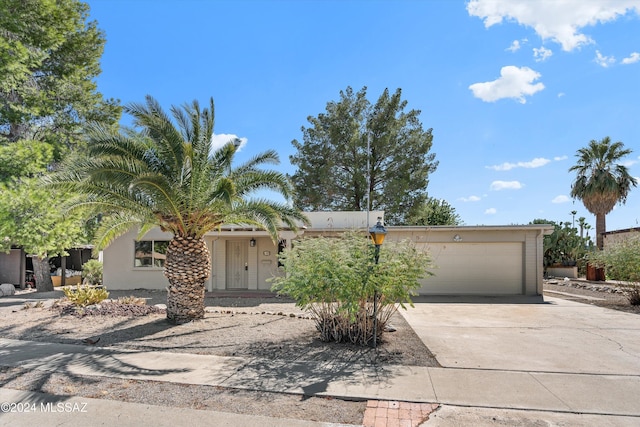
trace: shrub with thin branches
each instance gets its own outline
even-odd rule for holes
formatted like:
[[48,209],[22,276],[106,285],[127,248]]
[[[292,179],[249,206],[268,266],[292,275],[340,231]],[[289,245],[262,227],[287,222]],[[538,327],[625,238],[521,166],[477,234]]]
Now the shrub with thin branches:
[[607,278],[624,282],[625,294],[628,300],[631,305],[640,305],[640,232],[636,235],[612,244],[601,251],[597,251],[593,252],[588,255],[589,262],[598,267],[605,268],[606,272]]
[[[338,238],[320,237],[297,240],[292,248],[284,251],[279,258],[283,265],[284,275],[270,279],[273,283],[272,290],[293,298],[298,306],[310,312],[323,341],[349,342],[361,345],[369,345],[376,333],[376,339],[380,339],[387,323],[399,307],[406,308],[405,304],[412,305],[411,297],[420,286],[418,280],[432,274],[428,270],[432,265],[427,253],[416,249],[412,242],[385,242],[381,249],[379,265],[374,262],[374,247],[364,233],[350,232]],[[374,332],[374,300],[377,306],[377,324]]]

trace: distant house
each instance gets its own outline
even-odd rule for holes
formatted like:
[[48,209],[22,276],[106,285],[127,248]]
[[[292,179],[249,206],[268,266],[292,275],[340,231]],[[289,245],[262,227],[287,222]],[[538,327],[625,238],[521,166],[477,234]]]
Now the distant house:
[[[65,282],[64,284],[75,284],[80,283],[80,276],[83,264],[91,259],[92,251],[92,246],[86,245],[66,250],[68,254],[64,257],[56,256],[49,257],[49,262],[52,269],[52,279],[54,286],[59,286]],[[29,272],[33,273],[33,267],[31,256],[25,252],[22,248],[14,247],[7,253],[0,252],[0,283],[10,283],[25,289],[26,283],[26,278]],[[63,279],[62,271],[66,272]]]
[[0,283],[10,283],[24,288],[25,284],[26,268],[26,259],[24,251],[19,248],[11,248],[9,252],[7,253],[0,252]]
[[[420,248],[428,249],[437,267],[433,271],[436,275],[423,280],[419,293],[434,295],[542,295],[543,263],[543,235],[553,231],[549,225],[525,225],[521,226],[483,226],[387,227],[387,240],[411,240]],[[281,230],[279,243],[274,244],[266,232],[249,227],[224,227],[219,231],[209,233],[205,237],[211,256],[212,271],[206,286],[207,291],[238,290],[269,290],[271,286],[267,279],[281,273],[278,264],[278,253],[298,238],[305,236],[335,235],[353,229],[365,230],[375,223],[377,217],[384,217],[382,212],[363,212],[308,212],[311,226],[294,231],[286,229]],[[168,283],[162,271],[166,249],[171,235],[154,228],[140,240],[136,240],[136,231],[132,230],[114,241],[103,253],[104,271],[103,282],[108,289],[165,289]],[[381,261],[385,258],[383,244]]]
[[603,233],[603,240],[605,249],[615,243],[619,242],[628,238],[632,236],[640,236],[640,227],[634,227],[636,228],[631,228],[608,231]]

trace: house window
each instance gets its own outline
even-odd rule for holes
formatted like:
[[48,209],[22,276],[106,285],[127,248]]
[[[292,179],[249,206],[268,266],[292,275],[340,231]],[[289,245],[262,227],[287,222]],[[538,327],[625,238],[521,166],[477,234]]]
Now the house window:
[[167,248],[169,244],[169,241],[159,240],[146,240],[144,241],[135,241],[134,267],[155,267],[160,268],[164,267],[166,256]]

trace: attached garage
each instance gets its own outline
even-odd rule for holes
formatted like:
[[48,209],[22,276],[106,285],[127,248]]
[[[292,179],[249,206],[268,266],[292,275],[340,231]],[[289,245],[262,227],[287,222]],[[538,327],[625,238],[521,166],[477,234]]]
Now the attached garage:
[[433,270],[434,275],[426,283],[426,293],[451,294],[503,294],[514,295],[523,293],[524,286],[523,263],[523,247],[522,243],[506,242],[504,243],[463,243],[455,244],[435,243],[429,246],[430,253],[437,268]]
[[428,249],[436,267],[431,271],[435,275],[422,280],[423,285],[418,292],[423,295],[542,295],[543,266],[542,262],[544,234],[551,232],[550,226],[542,225],[525,225],[519,226],[404,227],[389,227],[388,238],[400,240],[411,239],[417,246]]

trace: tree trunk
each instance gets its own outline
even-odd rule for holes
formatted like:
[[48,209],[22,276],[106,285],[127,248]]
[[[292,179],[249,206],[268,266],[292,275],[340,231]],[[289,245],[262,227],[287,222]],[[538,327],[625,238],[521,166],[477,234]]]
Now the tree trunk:
[[604,238],[603,233],[606,232],[606,214],[598,213],[596,215],[596,245],[599,250],[602,250],[604,245]]
[[33,257],[32,259],[37,292],[49,292],[54,290],[53,283],[51,278],[49,262],[49,257],[38,258],[40,257]]
[[210,256],[206,244],[202,238],[176,236],[171,240],[167,249],[164,274],[169,281],[167,300],[167,320],[174,324],[182,324],[197,319],[204,319],[204,297],[205,289],[204,284],[210,274]]

